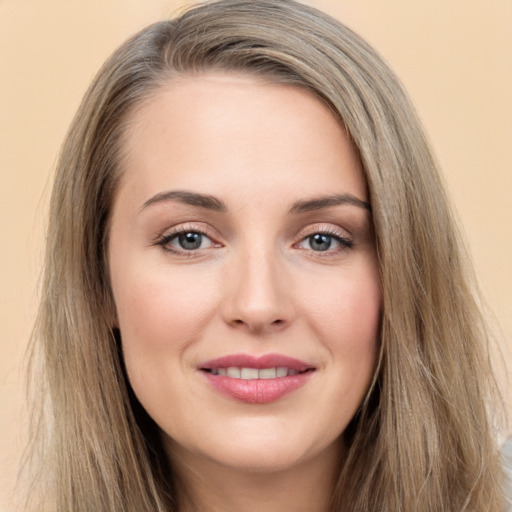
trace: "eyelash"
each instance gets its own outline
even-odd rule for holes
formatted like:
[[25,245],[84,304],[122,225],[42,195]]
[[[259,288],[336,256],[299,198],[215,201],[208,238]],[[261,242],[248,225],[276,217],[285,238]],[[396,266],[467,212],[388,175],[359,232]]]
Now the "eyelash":
[[[210,241],[213,247],[221,247],[221,244],[215,242],[211,236],[204,229],[199,229],[195,226],[190,226],[184,225],[176,228],[171,232],[160,237],[155,241],[153,245],[161,247],[165,252],[187,257],[196,257],[201,248],[193,249],[177,249],[169,244],[181,235],[190,234],[196,234],[206,238]],[[345,236],[341,235],[338,231],[319,227],[316,229],[310,229],[308,234],[303,234],[298,241],[292,246],[296,247],[317,235],[326,236],[338,243],[339,247],[332,249],[329,246],[325,251],[309,248],[303,248],[317,257],[327,257],[336,255],[342,252],[353,248],[354,244],[353,240]]]
[[312,239],[314,236],[319,235],[328,237],[338,243],[338,247],[333,249],[329,247],[324,251],[316,251],[310,248],[306,249],[309,253],[313,253],[316,257],[320,257],[322,258],[335,256],[345,251],[353,248],[354,244],[353,240],[346,236],[341,235],[339,231],[319,226],[308,230],[310,234],[302,235],[299,241],[293,245],[298,245]]
[[203,229],[199,229],[195,226],[190,226],[184,225],[176,228],[170,233],[168,233],[158,238],[153,245],[161,247],[165,252],[187,257],[195,257],[200,249],[178,249],[170,245],[172,241],[179,237],[180,235],[191,234],[197,234],[210,240],[213,247],[214,246],[220,247],[221,245],[215,242],[211,236]]

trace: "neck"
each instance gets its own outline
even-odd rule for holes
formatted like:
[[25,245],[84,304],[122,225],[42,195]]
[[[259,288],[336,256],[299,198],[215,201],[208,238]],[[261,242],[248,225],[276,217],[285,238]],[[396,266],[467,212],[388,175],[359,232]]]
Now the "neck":
[[184,457],[173,449],[173,469],[179,480],[180,495],[179,500],[179,512],[281,512],[285,510],[289,512],[327,512],[339,470],[340,449],[331,446],[329,450],[292,468],[276,471],[255,471],[226,467],[209,460],[200,459],[189,453]]

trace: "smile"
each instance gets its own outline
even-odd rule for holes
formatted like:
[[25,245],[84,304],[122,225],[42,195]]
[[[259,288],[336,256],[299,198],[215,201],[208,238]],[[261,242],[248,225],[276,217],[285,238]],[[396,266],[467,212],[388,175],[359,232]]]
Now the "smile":
[[198,368],[205,377],[207,382],[214,390],[231,399],[252,404],[264,404],[277,401],[304,386],[317,368],[313,365],[300,360],[277,354],[269,354],[257,357],[245,354],[235,354],[206,362]]
[[304,373],[292,368],[282,367],[261,368],[263,369],[244,367],[229,367],[227,368],[215,368],[207,371],[214,375],[226,376],[232,378],[248,380],[255,379],[270,379],[281,378],[289,376],[297,375],[300,373]]

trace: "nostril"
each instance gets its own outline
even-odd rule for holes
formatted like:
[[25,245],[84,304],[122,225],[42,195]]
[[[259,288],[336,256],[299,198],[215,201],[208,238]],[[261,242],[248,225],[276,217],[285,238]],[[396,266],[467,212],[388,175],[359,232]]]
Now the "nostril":
[[243,326],[247,328],[251,331],[257,332],[264,330],[268,328],[280,328],[285,325],[286,321],[280,318],[266,322],[262,320],[259,321],[255,320],[245,320],[242,318],[236,318],[230,322],[233,327],[241,327]]

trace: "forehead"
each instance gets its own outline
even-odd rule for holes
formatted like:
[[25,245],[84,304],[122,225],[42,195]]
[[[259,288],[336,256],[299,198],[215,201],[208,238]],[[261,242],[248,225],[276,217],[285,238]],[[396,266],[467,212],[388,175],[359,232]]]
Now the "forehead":
[[220,73],[210,73],[197,76],[184,76],[170,80],[132,113],[122,143],[122,186],[131,182],[142,193],[149,194],[158,192],[165,188],[190,188],[207,193],[218,193],[221,185],[225,190],[254,191],[263,183],[268,187],[304,188],[304,185],[319,193],[334,192],[328,188],[350,189],[335,192],[351,192],[362,199],[366,198],[366,185],[357,154],[341,124],[326,105],[310,92],[293,86],[265,82],[249,76]]

